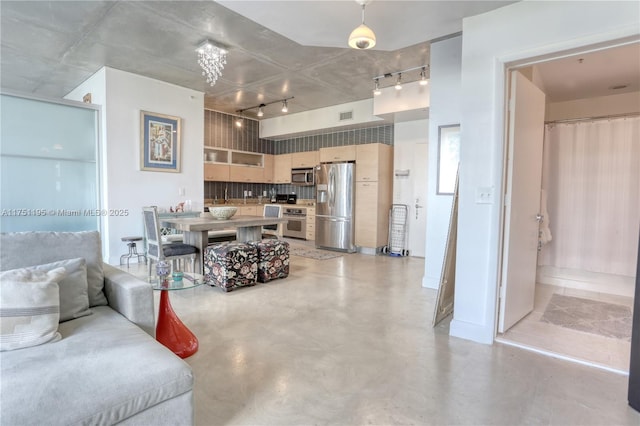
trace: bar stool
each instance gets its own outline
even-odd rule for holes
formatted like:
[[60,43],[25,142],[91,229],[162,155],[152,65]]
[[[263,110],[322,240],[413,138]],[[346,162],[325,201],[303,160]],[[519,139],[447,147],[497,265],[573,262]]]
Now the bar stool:
[[147,258],[145,254],[138,254],[137,249],[136,241],[141,241],[144,239],[139,236],[127,236],[120,239],[125,242],[126,242],[129,249],[128,253],[121,256],[120,259],[120,265],[124,265],[124,260],[126,259],[127,268],[129,266],[129,260],[135,256],[139,264],[141,257],[146,265],[147,261]]

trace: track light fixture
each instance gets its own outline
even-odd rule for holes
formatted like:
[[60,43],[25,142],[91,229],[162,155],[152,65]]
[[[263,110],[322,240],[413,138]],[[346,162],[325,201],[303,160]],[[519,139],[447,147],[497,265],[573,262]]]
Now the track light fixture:
[[282,107],[281,111],[284,113],[288,112],[288,105],[287,101],[295,98],[292,95],[291,97],[264,103],[257,105],[241,109],[235,112],[240,115],[238,117],[236,120],[236,127],[242,127],[242,122],[244,118],[244,112],[253,109],[257,109],[256,116],[260,118],[264,116],[264,110],[266,106],[277,103],[282,103]]
[[422,67],[420,74],[420,85],[424,86],[428,85],[428,81],[426,78],[426,72],[425,67]]
[[419,74],[417,79],[411,79],[409,82],[419,81],[419,84],[423,86],[428,84],[429,81],[427,77],[427,73],[428,65],[424,65],[390,73],[385,73],[385,74],[373,77],[374,83],[374,87],[373,94],[376,95],[382,94],[381,93],[380,81],[386,78],[394,77],[395,75],[396,78],[394,86],[396,90],[401,90],[403,87],[403,83],[407,82],[402,80],[413,71],[420,70]]
[[377,78],[375,78],[375,86],[373,92],[374,95],[377,96],[381,94],[382,93],[380,89],[379,83],[379,79]]
[[396,90],[401,90],[402,88],[402,73],[398,73],[398,74],[395,86],[394,86]]

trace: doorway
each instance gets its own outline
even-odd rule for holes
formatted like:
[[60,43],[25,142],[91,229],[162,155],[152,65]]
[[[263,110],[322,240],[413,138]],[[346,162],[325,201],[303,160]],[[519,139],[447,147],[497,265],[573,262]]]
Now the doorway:
[[[554,230],[565,231],[568,226],[560,219],[558,209],[551,208],[553,213],[543,212],[548,201],[555,207],[558,191],[554,191],[553,200],[547,200],[543,194],[540,215],[550,219],[551,240],[539,246],[541,255],[536,257],[537,275],[528,279],[534,292],[529,301],[532,309],[511,327],[507,326],[499,331],[496,340],[545,352],[555,356],[564,357],[621,372],[628,372],[630,348],[631,314],[633,302],[633,284],[635,273],[612,273],[595,268],[592,262],[577,268],[559,267],[563,262],[549,262],[550,254],[567,241],[566,232],[559,232],[554,237]],[[546,117],[560,117],[564,114],[577,123],[596,116],[608,116],[607,121],[618,115],[627,116],[634,110],[620,111],[620,106],[626,98],[640,96],[636,88],[623,94],[608,97],[594,95],[574,100],[547,99]],[[524,70],[529,80],[549,94],[557,90],[545,72],[552,70],[557,74],[572,75],[571,67],[604,60],[610,62],[611,55],[618,53],[637,55],[638,43],[597,52],[578,55],[535,65]],[[606,228],[614,219],[602,215],[593,209],[587,209],[580,214],[591,215],[596,225]],[[630,199],[633,208],[625,207],[633,212],[636,229],[628,229],[629,234],[638,235],[638,197]],[[617,191],[638,191],[638,177],[630,177],[626,183],[617,187]],[[575,249],[568,256],[588,258],[589,245],[583,245],[585,250]],[[505,240],[504,263],[509,264],[507,252],[509,229],[505,228],[504,236]],[[580,152],[574,152],[562,161],[580,161]],[[640,70],[632,69],[633,81],[640,81]],[[545,130],[545,144],[551,137],[548,123]],[[556,171],[564,166],[554,158]],[[636,165],[639,160],[636,139],[635,158]],[[545,146],[545,156],[554,151]],[[590,197],[592,192],[587,185],[586,198]],[[543,176],[549,177],[551,171],[543,170]],[[592,180],[588,185],[599,185],[598,180]],[[549,189],[550,182],[546,182],[540,187]],[[581,219],[572,212],[574,222]],[[565,67],[561,66],[563,62],[571,62]],[[591,155],[602,160],[602,155]],[[544,222],[539,230],[544,231]],[[506,276],[503,268],[503,281]],[[582,242],[575,244],[580,248]]]

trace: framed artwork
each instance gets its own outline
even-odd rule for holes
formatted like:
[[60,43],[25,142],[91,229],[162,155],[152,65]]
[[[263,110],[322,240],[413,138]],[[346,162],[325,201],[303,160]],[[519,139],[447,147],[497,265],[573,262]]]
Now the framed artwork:
[[177,117],[144,111],[141,111],[141,170],[149,171],[172,172],[180,172],[181,119]]
[[456,177],[458,169],[460,154],[460,124],[454,124],[439,126],[438,131],[438,159],[437,182],[437,195],[454,195]]

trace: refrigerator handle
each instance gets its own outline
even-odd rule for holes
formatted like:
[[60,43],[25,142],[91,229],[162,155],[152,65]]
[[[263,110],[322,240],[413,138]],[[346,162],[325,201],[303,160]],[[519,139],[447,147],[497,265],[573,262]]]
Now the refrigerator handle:
[[328,182],[329,200],[329,205],[334,207],[335,203],[335,173],[334,168],[330,167],[329,170]]

